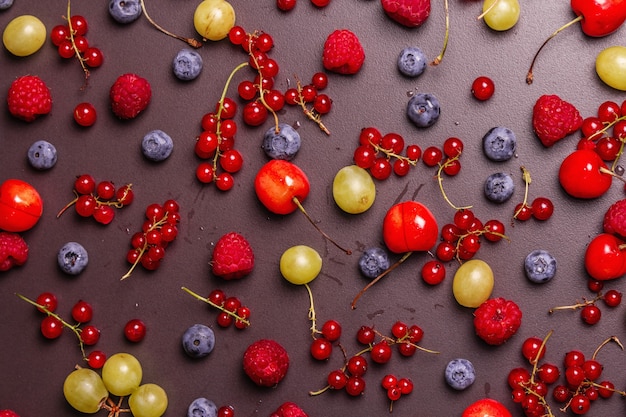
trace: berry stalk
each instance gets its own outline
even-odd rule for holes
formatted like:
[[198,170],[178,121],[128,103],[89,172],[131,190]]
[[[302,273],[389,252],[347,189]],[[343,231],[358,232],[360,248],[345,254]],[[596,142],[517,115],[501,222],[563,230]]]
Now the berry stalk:
[[215,308],[227,314],[237,320],[243,323],[247,326],[251,325],[250,324],[249,320],[246,319],[238,315],[234,312],[230,311],[219,305],[214,303],[210,300],[208,298],[204,297],[185,287],[181,287],[181,289],[195,298],[206,303]]

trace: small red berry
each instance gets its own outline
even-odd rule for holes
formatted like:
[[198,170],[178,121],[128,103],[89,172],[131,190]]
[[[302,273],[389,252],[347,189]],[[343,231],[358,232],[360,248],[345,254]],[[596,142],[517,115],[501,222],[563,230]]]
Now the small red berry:
[[130,319],[126,324],[124,328],[124,334],[127,340],[134,342],[139,342],[145,338],[146,332],[146,325],[142,320],[138,319]]
[[485,76],[480,76],[473,81],[471,91],[474,97],[479,100],[482,101],[488,100],[494,94],[495,88],[494,82],[489,78]]

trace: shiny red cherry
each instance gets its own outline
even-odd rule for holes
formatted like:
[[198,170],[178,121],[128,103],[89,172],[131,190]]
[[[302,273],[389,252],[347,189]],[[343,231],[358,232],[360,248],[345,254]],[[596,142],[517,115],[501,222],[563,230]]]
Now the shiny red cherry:
[[587,149],[577,149],[565,158],[561,164],[559,171],[559,181],[564,190],[570,195],[577,198],[588,199],[592,199],[602,196],[611,186],[613,177],[602,159],[595,151]]
[[415,201],[407,201],[396,204],[389,209],[384,219],[383,226],[383,235],[384,241],[389,250],[395,253],[402,253],[418,251],[426,251],[432,248],[437,242],[439,229],[435,218],[431,211],[424,205]]
[[255,181],[255,191],[258,198],[265,207],[272,212],[278,214],[289,214],[299,208],[294,199],[302,203],[308,195],[310,190],[310,183],[305,173],[297,166],[289,161],[281,160],[271,160],[261,167],[256,176]]
[[6,179],[0,186],[0,229],[9,232],[22,232],[31,229],[39,220],[43,212],[43,202],[41,197],[35,188],[30,184],[24,181],[17,179]]
[[592,240],[587,247],[584,260],[586,270],[592,278],[601,281],[615,279],[620,277],[626,274],[626,243],[614,235],[606,233],[601,233]]

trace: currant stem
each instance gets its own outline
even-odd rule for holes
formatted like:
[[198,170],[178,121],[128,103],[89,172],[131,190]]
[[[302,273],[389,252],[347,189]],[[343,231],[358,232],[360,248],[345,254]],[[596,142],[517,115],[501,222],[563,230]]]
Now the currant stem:
[[458,210],[463,210],[472,208],[472,205],[459,207],[453,204],[448,197],[444,189],[443,184],[443,179],[442,172],[445,167],[450,163],[458,159],[460,155],[460,153],[454,157],[447,160],[443,164],[439,162],[439,166],[437,174],[437,179],[439,187],[444,199],[453,209]]
[[68,0],[67,7],[67,19],[70,37],[71,44],[75,54],[79,61],[84,73],[84,78],[85,78],[83,86],[82,85],[81,90],[83,90],[87,87],[88,81],[90,74],[90,72],[84,64],[84,60],[81,55],[80,51],[79,51],[75,41],[74,32],[75,32],[72,26],[71,19],[71,9],[70,4],[71,0]]
[[[131,276],[132,273],[137,266],[140,262],[149,245],[146,241],[141,249],[137,258],[133,263],[131,267],[124,276],[121,277],[120,281],[121,281]],[[167,223],[167,219],[168,217],[167,212],[163,217],[163,218],[158,221],[149,228],[146,232],[150,232],[156,229],[159,229],[163,224]]]
[[412,252],[407,252],[397,261],[387,269],[380,274],[367,284],[354,298],[351,304],[352,309],[356,309],[356,304],[359,298],[371,287],[379,281],[385,276],[391,272],[404,262],[414,252],[410,251]]
[[576,23],[583,20],[583,16],[581,14],[568,23],[564,25],[551,34],[543,43],[537,51],[534,56],[527,74],[526,79],[526,83],[530,85],[533,81],[534,76],[533,75],[533,68],[536,61],[540,53],[547,43],[559,33],[563,30]]
[[352,255],[352,250],[346,249],[341,246],[336,242],[318,226],[315,222],[309,215],[304,208],[297,197],[293,197],[292,201],[300,210],[305,216],[310,223],[317,229],[319,233],[331,243],[338,248],[344,252],[348,255]]
[[234,312],[230,311],[219,305],[214,303],[210,300],[194,292],[186,287],[181,287],[181,289],[191,295],[195,298],[206,303],[215,308],[227,314],[237,320],[243,322],[246,326],[250,326],[250,321],[238,315]]
[[525,184],[525,188],[524,197],[523,201],[519,209],[514,213],[513,218],[517,220],[517,217],[521,212],[527,205],[528,198],[529,186],[532,181],[530,174],[530,172],[523,166],[520,167],[520,168],[522,172],[522,176]]
[[312,292],[308,284],[305,283],[304,285],[308,293],[309,299],[309,304],[310,304],[308,317],[311,322],[311,335],[315,340],[315,335],[320,332],[317,330],[316,323],[316,315],[314,307],[314,301]]
[[145,5],[144,0],[140,0],[142,9],[145,16],[150,23],[157,29],[163,33],[167,35],[180,40],[186,43],[190,46],[196,48],[200,48],[203,44],[199,41],[193,38],[189,38],[178,35],[170,32],[159,25],[148,15]]
[[432,66],[436,66],[440,64],[446,52],[449,39],[450,25],[448,0],[444,0],[445,20],[445,29],[444,42],[443,47],[440,53],[431,63]]
[[306,115],[308,119],[316,123],[319,127],[326,135],[330,135],[330,132],[324,124],[321,119],[321,115],[316,113],[314,110],[307,108],[304,98],[302,94],[302,86],[300,80],[295,75],[294,77],[296,80],[296,87],[298,94],[299,99],[298,103],[302,109],[304,114]]
[[597,347],[592,356],[592,359],[595,359],[601,349],[606,345],[611,342],[615,342],[624,351],[624,347],[620,341],[616,336],[611,336],[605,340]]
[[549,309],[549,314],[551,314],[555,311],[560,310],[574,310],[590,305],[594,304],[597,300],[601,298],[601,295],[599,295],[592,300],[588,300],[584,298],[582,302],[571,305],[554,307]]

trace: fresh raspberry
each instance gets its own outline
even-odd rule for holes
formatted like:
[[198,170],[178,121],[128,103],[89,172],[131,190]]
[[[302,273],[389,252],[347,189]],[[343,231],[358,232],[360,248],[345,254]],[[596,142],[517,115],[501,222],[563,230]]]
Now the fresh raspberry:
[[429,16],[431,7],[430,0],[381,0],[382,7],[386,14],[393,20],[407,27],[415,27],[419,26],[426,21]]
[[563,100],[556,95],[542,95],[536,102],[533,109],[532,123],[534,131],[545,147],[549,147],[566,136],[576,131],[581,127],[583,119],[579,112],[574,105]]
[[323,65],[326,70],[342,74],[355,74],[360,70],[365,58],[364,50],[356,34],[346,29],[342,29],[333,31],[328,37],[325,42],[323,52]]
[[606,212],[603,221],[603,228],[604,232],[617,235],[622,238],[626,239],[626,199],[619,200],[612,204]]
[[122,119],[130,119],[134,118],[147,107],[151,99],[151,86],[147,80],[135,74],[128,73],[119,76],[110,89],[110,97],[112,109],[115,115]]
[[214,249],[211,262],[213,274],[227,280],[235,279],[239,279],[249,274],[252,270],[254,266],[254,254],[249,242],[240,234],[235,232],[231,232],[224,235],[218,240]]
[[489,299],[482,303],[474,312],[474,326],[477,335],[487,343],[491,345],[501,345],[516,333],[521,324],[522,313],[517,304],[513,301],[504,299],[500,298]]
[[292,402],[285,402],[273,413],[269,417],[308,417],[308,415],[296,404]]
[[23,238],[18,233],[8,232],[0,232],[0,271],[6,271],[10,269],[14,266],[18,266],[23,264],[27,261],[29,248]]
[[275,386],[284,378],[289,367],[289,358],[285,349],[276,341],[269,339],[261,339],[249,345],[244,353],[243,358],[243,367],[244,371],[254,383],[260,386],[271,387]]
[[14,80],[9,89],[7,96],[7,100],[9,111],[12,115],[25,121],[30,122],[34,121],[38,116],[47,114],[51,111],[52,101],[50,90],[42,79],[36,76],[30,75],[25,75]]

